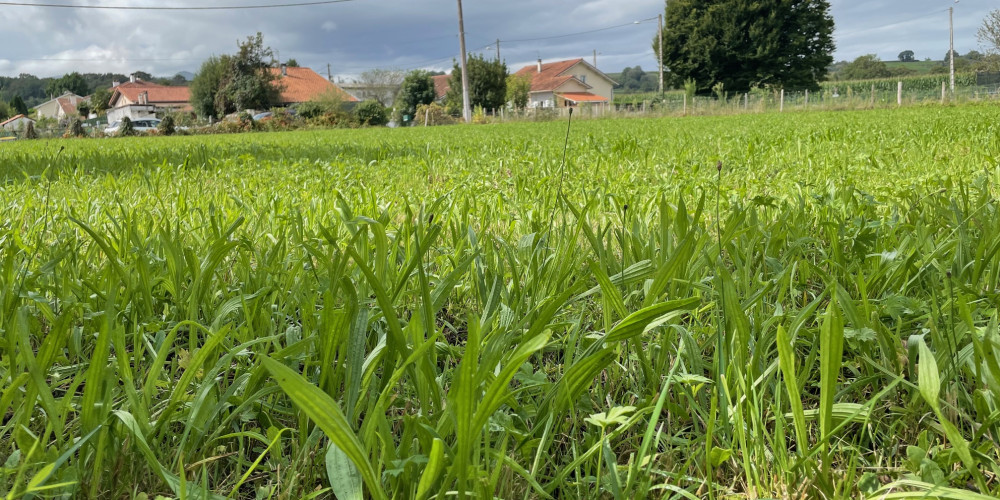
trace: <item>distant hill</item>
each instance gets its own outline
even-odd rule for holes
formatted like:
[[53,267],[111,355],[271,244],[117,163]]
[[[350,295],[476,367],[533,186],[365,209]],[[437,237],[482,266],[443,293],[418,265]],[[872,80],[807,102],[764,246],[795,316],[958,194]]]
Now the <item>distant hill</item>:
[[191,82],[196,75],[193,73],[188,71],[182,71],[175,74],[181,76],[186,80]]

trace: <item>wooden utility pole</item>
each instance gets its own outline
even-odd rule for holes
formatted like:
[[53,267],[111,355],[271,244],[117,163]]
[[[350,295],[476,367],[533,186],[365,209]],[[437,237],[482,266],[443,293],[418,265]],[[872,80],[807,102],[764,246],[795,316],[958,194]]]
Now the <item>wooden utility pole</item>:
[[593,65],[596,69],[597,67],[597,51],[595,48],[593,51]]
[[467,68],[467,60],[463,13],[462,6],[462,0],[457,0],[458,8],[459,37],[460,39],[460,55],[463,98],[463,116],[466,123],[471,122],[471,113],[469,91],[469,84]]
[[663,52],[663,14],[658,15],[658,55],[657,53],[659,64],[659,91],[662,96],[664,89]]
[[955,90],[955,79],[954,56],[954,37],[953,14],[954,7],[950,7],[949,10],[950,38],[950,49],[949,53],[950,67],[950,90],[953,95]]
[[331,65],[328,62],[327,66],[328,74],[328,80],[332,81]]
[[496,53],[497,61],[500,61],[501,57],[500,50],[500,41],[499,37],[496,41]]

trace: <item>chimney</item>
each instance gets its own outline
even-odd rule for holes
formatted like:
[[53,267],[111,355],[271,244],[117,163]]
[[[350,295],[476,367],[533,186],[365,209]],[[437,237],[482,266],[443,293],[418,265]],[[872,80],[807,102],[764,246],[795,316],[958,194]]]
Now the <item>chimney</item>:
[[115,79],[112,83],[112,88],[114,88],[120,85],[120,84],[121,83],[116,80]]
[[287,64],[283,63],[280,66],[282,76],[287,76]]
[[540,57],[537,61],[537,72],[540,73],[542,72],[542,61]]
[[134,73],[130,75],[130,82],[132,83],[136,83],[137,79],[136,74]]

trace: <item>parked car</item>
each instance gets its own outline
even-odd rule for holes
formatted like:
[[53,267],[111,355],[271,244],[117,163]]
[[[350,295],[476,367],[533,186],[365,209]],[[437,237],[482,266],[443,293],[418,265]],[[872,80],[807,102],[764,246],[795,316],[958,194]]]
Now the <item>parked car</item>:
[[[160,119],[152,118],[140,119],[132,121],[133,130],[137,132],[146,132],[156,130],[161,121]],[[121,125],[121,121],[115,121],[103,130],[106,135],[116,135],[119,131]]]

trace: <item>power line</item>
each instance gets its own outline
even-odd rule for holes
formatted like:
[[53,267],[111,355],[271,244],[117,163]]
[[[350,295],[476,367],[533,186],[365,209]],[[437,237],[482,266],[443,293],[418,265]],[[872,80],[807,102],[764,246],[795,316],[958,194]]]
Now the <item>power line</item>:
[[579,35],[588,34],[636,25],[657,20],[657,16],[649,18],[622,24],[589,30],[565,34],[544,37],[520,39],[500,40],[501,43],[511,43],[537,41],[565,38]]
[[877,26],[866,28],[855,29],[840,33],[834,32],[834,38],[848,37],[862,33],[881,30],[888,29],[915,21],[930,17],[935,16],[948,11],[948,9],[942,9],[913,17],[903,20]]
[[57,4],[49,3],[7,2],[0,1],[0,6],[23,7],[59,8],[72,9],[115,10],[154,11],[208,11],[231,10],[268,9],[294,7],[315,6],[350,2],[355,0],[319,0],[317,1],[300,2],[277,4],[247,5],[221,6],[190,6],[186,7],[176,6],[127,6],[121,5],[115,6],[93,5]]

